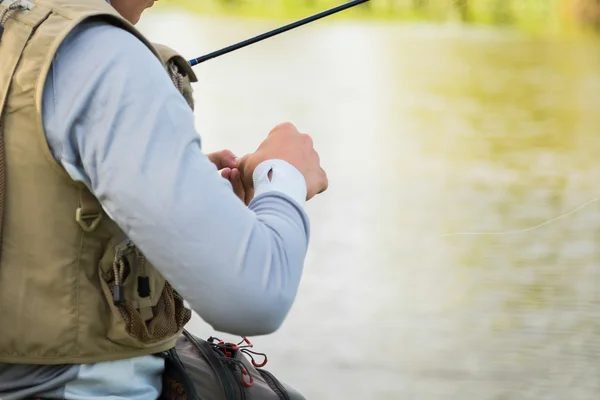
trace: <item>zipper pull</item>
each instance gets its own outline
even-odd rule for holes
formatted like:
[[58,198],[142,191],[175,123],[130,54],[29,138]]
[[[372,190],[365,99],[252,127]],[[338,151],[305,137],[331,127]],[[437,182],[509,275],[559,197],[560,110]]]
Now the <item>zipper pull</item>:
[[146,276],[139,276],[138,279],[138,294],[141,298],[145,298],[149,297],[151,293],[150,289],[150,285],[149,278]]
[[113,302],[115,306],[120,306],[124,304],[125,300],[125,296],[124,287],[120,285],[114,285],[113,290]]

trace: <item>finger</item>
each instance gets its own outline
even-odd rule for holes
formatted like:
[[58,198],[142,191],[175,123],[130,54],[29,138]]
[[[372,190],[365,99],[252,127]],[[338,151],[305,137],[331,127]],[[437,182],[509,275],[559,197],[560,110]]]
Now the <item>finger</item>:
[[220,170],[227,167],[229,168],[233,168],[237,167],[237,158],[234,153],[229,150],[223,150],[208,154],[209,160]]
[[247,154],[238,159],[236,169],[238,169],[240,173],[242,182],[247,186],[252,186],[252,175],[250,170],[249,172],[247,166],[249,158],[251,154]]
[[271,134],[281,130],[284,131],[297,131],[296,127],[293,123],[289,122],[284,122],[277,125],[271,129],[268,136],[272,135]]
[[328,189],[329,185],[328,177],[325,171],[321,168],[321,169],[324,179],[323,185],[321,190],[318,192],[319,194],[322,193]]
[[248,157],[248,154],[245,155],[241,157],[237,157],[235,161],[236,161],[236,167],[234,168],[240,168],[245,164]]
[[225,179],[230,180],[231,175],[232,171],[230,168],[225,168],[221,170],[221,176]]
[[230,181],[232,185],[233,189],[233,190],[237,197],[241,199],[243,201],[245,201],[245,196],[246,196],[244,187],[239,170],[235,169],[234,168],[231,172]]
[[310,190],[307,193],[306,201],[307,199],[307,201],[311,199],[317,195],[322,193],[326,191],[329,187],[329,183],[327,175],[324,170],[320,167],[321,173],[321,178],[319,181],[319,186],[317,186],[313,187],[314,191]]

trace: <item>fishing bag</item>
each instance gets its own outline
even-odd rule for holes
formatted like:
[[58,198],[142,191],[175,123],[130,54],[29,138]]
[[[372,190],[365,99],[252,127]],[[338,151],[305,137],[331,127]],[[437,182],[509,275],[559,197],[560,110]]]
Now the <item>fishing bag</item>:
[[[266,355],[250,350],[253,346],[247,338],[238,344],[226,343],[214,337],[204,340],[195,336],[184,330],[183,334],[177,342],[176,347],[163,354],[165,358],[165,370],[163,376],[163,390],[160,400],[284,400],[306,400],[303,396],[287,385],[281,382],[270,372],[262,368],[267,362]],[[257,360],[258,355],[262,358]]]

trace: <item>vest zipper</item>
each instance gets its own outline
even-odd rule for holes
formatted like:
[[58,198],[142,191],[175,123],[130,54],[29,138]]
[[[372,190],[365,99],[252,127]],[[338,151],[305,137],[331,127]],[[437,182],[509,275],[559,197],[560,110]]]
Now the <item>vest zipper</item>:
[[281,400],[291,400],[287,392],[276,377],[268,371],[256,368],[257,370],[263,377],[269,386],[277,395]]
[[[24,11],[31,10],[34,6],[34,4],[28,1],[22,0],[15,0],[7,3],[4,9],[0,11],[0,43],[4,32],[5,25],[9,18],[14,14],[20,11]],[[2,5],[3,1],[0,1],[0,5]]]

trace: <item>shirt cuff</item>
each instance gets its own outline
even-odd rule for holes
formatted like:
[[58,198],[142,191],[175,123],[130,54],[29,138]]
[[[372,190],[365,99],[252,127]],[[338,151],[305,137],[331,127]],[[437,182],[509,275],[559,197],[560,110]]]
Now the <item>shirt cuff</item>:
[[[304,177],[297,168],[285,161],[280,159],[270,159],[262,162],[257,166],[253,174],[254,193],[254,197],[273,191],[277,191],[286,194],[303,207],[306,201],[307,191],[307,185]],[[272,173],[272,177],[270,181],[268,176],[270,170]]]

